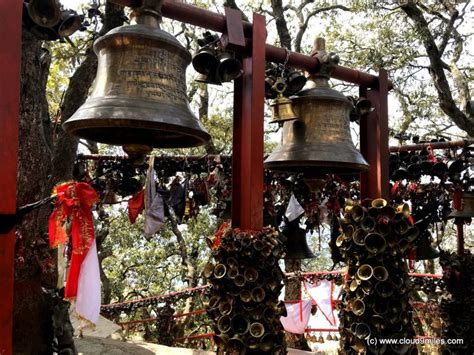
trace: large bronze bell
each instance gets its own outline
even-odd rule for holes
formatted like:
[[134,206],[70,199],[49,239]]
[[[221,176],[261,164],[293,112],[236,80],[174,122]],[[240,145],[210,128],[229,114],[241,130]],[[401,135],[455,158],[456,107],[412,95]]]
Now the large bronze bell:
[[98,67],[94,90],[91,96],[63,126],[67,132],[89,140],[115,145],[134,144],[163,148],[199,146],[208,141],[210,136],[190,110],[187,98],[185,78],[185,70],[191,59],[191,55],[172,35],[160,29],[161,18],[159,9],[161,1],[149,1],[156,5],[147,6],[145,0],[145,5],[136,11],[137,17],[136,24],[119,27],[110,31],[94,43],[94,50],[98,57]]
[[311,74],[304,88],[296,96],[292,97],[293,107],[299,119],[290,121],[284,122],[281,143],[270,155],[265,161],[265,168],[271,170],[303,173],[308,176],[318,176],[326,174],[342,174],[355,173],[368,169],[368,164],[353,144],[350,131],[349,116],[352,106],[351,102],[343,95],[337,91],[330,88],[328,83],[329,77],[320,73]]
[[287,239],[286,244],[286,254],[285,259],[306,259],[315,257],[309,247],[307,243],[306,236],[306,231],[299,227],[298,222],[289,222],[285,227],[282,232]]

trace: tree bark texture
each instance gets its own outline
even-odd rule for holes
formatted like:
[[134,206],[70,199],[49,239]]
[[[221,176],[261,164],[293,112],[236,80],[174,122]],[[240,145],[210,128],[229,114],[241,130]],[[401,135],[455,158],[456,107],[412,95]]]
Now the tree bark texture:
[[474,119],[468,117],[462,110],[458,108],[454,100],[449,83],[444,70],[445,64],[442,59],[442,55],[429,28],[428,23],[418,5],[413,1],[409,1],[400,7],[412,21],[414,26],[419,34],[426,51],[430,64],[429,72],[438,95],[441,110],[461,129],[467,132],[467,135],[474,136]]
[[[50,61],[47,52],[41,49],[42,42],[35,38],[27,29],[23,29],[22,49],[19,158],[17,185],[17,202],[19,206],[37,201],[49,195],[54,184],[70,179],[72,175],[72,169],[77,147],[77,139],[68,136],[62,132],[55,147],[51,147],[51,131],[46,92]],[[51,210],[46,206],[27,214],[18,227],[18,234],[16,245],[13,328],[13,348],[15,354],[50,354],[53,336],[52,323],[53,304],[43,292],[42,287],[55,289],[57,277],[55,252],[49,249],[47,233],[47,219]],[[62,108],[63,121],[72,115],[85,100],[95,75],[97,60],[94,52],[90,51],[71,79]],[[124,19],[122,9],[115,5],[107,4],[105,20],[102,33],[122,24]]]

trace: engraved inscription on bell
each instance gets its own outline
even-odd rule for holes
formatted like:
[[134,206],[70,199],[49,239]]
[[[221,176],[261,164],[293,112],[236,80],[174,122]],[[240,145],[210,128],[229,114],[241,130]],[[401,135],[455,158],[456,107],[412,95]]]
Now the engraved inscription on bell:
[[108,81],[104,81],[103,87],[96,86],[96,90],[100,91],[105,95],[119,95],[135,96],[141,99],[147,99],[157,101],[163,101],[180,105],[186,105],[185,74],[184,69],[187,63],[183,59],[170,54],[167,49],[160,49],[140,48],[143,46],[138,46],[128,45],[126,54],[121,56],[110,56],[109,65],[107,69],[110,75]]

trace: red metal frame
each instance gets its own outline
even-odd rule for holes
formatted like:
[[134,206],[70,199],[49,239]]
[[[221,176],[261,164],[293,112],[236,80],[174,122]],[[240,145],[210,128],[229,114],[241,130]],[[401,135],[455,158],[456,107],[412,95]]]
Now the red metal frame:
[[389,199],[389,174],[388,163],[389,157],[388,134],[388,96],[389,84],[387,72],[382,69],[379,73],[379,83],[376,89],[367,90],[364,86],[360,88],[360,96],[367,97],[371,102],[375,110],[367,117],[362,119],[360,123],[360,146],[361,152],[369,164],[370,167],[368,171],[361,174],[361,200],[368,198],[372,199],[381,198]]
[[264,110],[265,40],[266,36],[265,17],[254,13],[253,17],[252,52],[251,56],[244,59],[243,64],[244,73],[240,79],[235,82],[234,89],[234,120],[233,143],[233,157],[232,162],[233,166],[232,193],[232,226],[248,230],[257,230],[263,228],[263,170],[263,158],[264,154],[263,145],[264,124],[263,120]]
[[414,144],[399,146],[392,146],[389,148],[390,152],[413,151],[419,151],[429,147],[429,148],[434,149],[442,149],[457,148],[461,148],[467,145],[474,143],[474,140],[470,139],[465,139],[467,140],[462,140],[446,142],[434,142],[430,143]]
[[[21,32],[22,2],[16,1],[11,2],[0,1],[0,33],[7,34],[0,42],[0,77],[2,81],[0,88],[0,130],[1,134],[0,145],[0,214],[14,214],[16,210],[16,185],[18,146],[19,122],[20,88],[21,48]],[[14,270],[14,248],[15,234],[14,230],[5,235],[0,235],[0,285],[2,292],[0,299],[0,354],[12,354],[13,294]]]

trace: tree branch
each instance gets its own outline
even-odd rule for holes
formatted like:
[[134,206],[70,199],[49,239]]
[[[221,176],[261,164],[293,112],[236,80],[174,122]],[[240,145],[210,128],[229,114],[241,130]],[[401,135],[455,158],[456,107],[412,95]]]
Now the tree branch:
[[458,127],[467,132],[470,136],[474,136],[474,120],[470,119],[457,107],[452,95],[450,86],[445,74],[441,58],[441,54],[429,29],[427,22],[423,14],[414,1],[409,1],[400,7],[412,21],[421,38],[423,44],[427,53],[430,63],[430,68],[429,72],[431,76],[438,95],[441,110],[456,123]]

